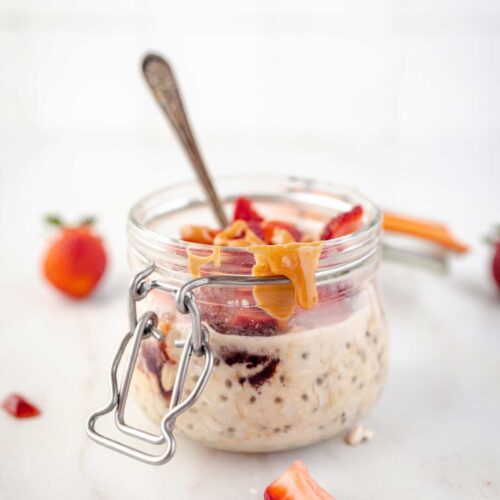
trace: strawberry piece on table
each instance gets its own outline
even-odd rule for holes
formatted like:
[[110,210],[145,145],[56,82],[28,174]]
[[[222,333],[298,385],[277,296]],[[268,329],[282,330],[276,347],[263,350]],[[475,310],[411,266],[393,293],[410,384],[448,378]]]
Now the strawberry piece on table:
[[334,498],[330,495],[315,482],[309,474],[307,469],[302,461],[295,461],[281,476],[267,487],[264,494],[264,500],[334,500]]
[[3,401],[2,406],[7,412],[16,418],[20,419],[36,417],[36,416],[40,415],[40,410],[35,406],[21,396],[17,394],[11,394]]
[[240,197],[236,200],[234,209],[233,220],[255,221],[260,222],[264,220],[262,216],[255,210],[251,201],[247,198],[243,197]]
[[51,242],[43,262],[43,271],[46,278],[53,286],[68,296],[75,299],[83,299],[92,293],[103,275],[107,261],[106,253],[102,241],[92,230],[90,220],[85,221],[78,227],[65,227],[58,218],[52,217],[47,219],[52,224],[57,225],[60,229],[58,236]]
[[361,227],[363,212],[362,207],[358,205],[351,210],[343,213],[331,219],[326,225],[321,235],[321,240],[327,240],[347,235],[356,231]]
[[302,237],[302,232],[293,224],[280,221],[276,220],[269,220],[264,223],[264,239],[266,243],[271,244],[272,242],[275,229],[282,229],[287,230],[296,242],[300,242]]

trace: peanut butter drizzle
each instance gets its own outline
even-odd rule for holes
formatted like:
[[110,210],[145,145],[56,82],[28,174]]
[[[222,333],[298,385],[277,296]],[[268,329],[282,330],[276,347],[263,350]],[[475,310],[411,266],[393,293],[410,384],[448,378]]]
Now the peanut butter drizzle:
[[248,251],[254,254],[256,262],[252,269],[252,275],[257,277],[283,275],[290,279],[291,284],[275,285],[258,285],[254,287],[254,295],[257,305],[274,317],[281,320],[286,320],[292,315],[297,304],[304,309],[311,309],[318,303],[318,296],[315,281],[315,275],[323,242],[313,242],[311,243],[290,243],[282,245],[261,245],[249,247]]
[[248,247],[248,251],[254,254],[255,264],[252,269],[252,275],[258,277],[265,277],[283,275],[290,280],[292,284],[268,285],[256,285],[253,292],[257,305],[277,319],[285,321],[293,314],[297,305],[304,309],[311,309],[318,303],[318,296],[315,281],[315,274],[323,242],[289,242],[293,239],[288,231],[281,229],[275,230],[274,245],[266,245],[248,226],[247,221],[237,220],[230,226],[216,235],[214,239],[214,247],[211,254],[206,256],[195,255],[188,248],[188,269],[193,277],[199,277],[202,266],[212,262],[219,268],[221,264],[221,246]]
[[216,267],[220,267],[221,263],[221,247],[216,245],[213,249],[211,254],[206,256],[202,256],[196,255],[192,253],[190,248],[188,248],[188,260],[187,267],[189,271],[193,277],[200,277],[200,270],[203,265],[213,262]]
[[199,243],[204,244],[212,244],[214,237],[215,231],[207,226],[187,225],[183,225],[180,230],[180,239],[184,241]]
[[266,243],[258,237],[248,226],[247,222],[243,220],[236,220],[229,226],[215,236],[214,241],[215,245],[242,247],[254,245],[263,245]]

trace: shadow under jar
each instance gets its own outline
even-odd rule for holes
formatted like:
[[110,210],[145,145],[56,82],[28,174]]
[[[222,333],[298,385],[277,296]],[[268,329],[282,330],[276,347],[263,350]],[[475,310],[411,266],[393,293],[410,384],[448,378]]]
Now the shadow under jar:
[[[297,309],[288,322],[278,321],[256,306],[251,285],[236,288],[203,286],[194,291],[215,357],[214,369],[199,401],[176,421],[176,432],[211,447],[234,451],[265,452],[303,446],[326,439],[356,424],[376,402],[385,380],[387,367],[388,334],[383,306],[376,281],[381,241],[381,213],[375,205],[359,193],[339,185],[296,178],[234,178],[218,179],[218,188],[228,214],[235,198],[243,194],[253,200],[265,218],[293,222],[306,231],[319,234],[327,219],[360,204],[364,211],[362,228],[353,234],[324,242],[316,274],[319,303],[311,310]],[[183,242],[176,238],[183,224],[215,224],[200,188],[195,182],[176,185],[148,196],[131,209],[129,224],[129,259],[133,271],[141,271],[151,260],[157,265],[153,278],[178,286],[191,279],[187,259],[187,250],[201,256],[211,255],[211,246]],[[166,414],[181,350],[174,346],[174,340],[187,337],[191,327],[191,319],[177,312],[173,298],[161,291],[153,290],[139,306],[140,311],[152,310],[159,316],[158,326],[166,336],[161,343],[151,338],[143,342],[133,380],[133,394],[149,416],[158,422]],[[222,266],[207,265],[202,267],[201,275],[251,275],[255,257],[244,248],[222,247]],[[201,371],[203,361],[193,357],[184,391],[191,391]]]

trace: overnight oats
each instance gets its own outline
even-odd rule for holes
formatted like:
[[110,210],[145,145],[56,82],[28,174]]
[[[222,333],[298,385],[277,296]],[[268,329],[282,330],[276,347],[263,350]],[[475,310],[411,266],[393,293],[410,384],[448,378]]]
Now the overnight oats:
[[[379,209],[357,192],[339,186],[299,179],[269,179],[233,178],[218,182],[227,213],[233,214],[229,227],[217,229],[197,184],[188,183],[164,190],[147,197],[132,209],[129,225],[130,261],[134,271],[140,271],[149,262],[155,262],[154,279],[178,286],[197,276],[285,276],[289,280],[278,284],[248,285],[243,278],[239,287],[203,285],[193,291],[214,353],[214,367],[207,384],[196,404],[176,419],[176,432],[209,446],[228,450],[258,452],[287,449],[320,441],[356,425],[377,400],[386,377],[388,340],[385,316],[376,281],[381,235]],[[159,422],[167,412],[181,352],[174,341],[188,337],[192,319],[177,312],[174,298],[160,290],[153,290],[138,305],[141,311],[155,311],[164,339],[160,342],[152,338],[143,341],[132,383],[133,394],[149,416]],[[192,390],[202,370],[203,360],[193,356],[184,388],[185,395]]]

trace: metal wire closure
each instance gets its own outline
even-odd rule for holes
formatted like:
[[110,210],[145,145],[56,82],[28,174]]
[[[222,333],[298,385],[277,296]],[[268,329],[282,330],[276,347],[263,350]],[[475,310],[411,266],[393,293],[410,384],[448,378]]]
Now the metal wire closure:
[[[181,355],[172,393],[168,412],[162,420],[160,426],[160,434],[155,435],[128,425],[124,416],[126,403],[134,370],[142,341],[151,336],[159,342],[163,340],[163,333],[156,328],[158,316],[150,310],[137,319],[137,301],[144,299],[153,288],[164,290],[173,296],[177,296],[179,288],[154,281],[144,281],[155,270],[154,264],[137,274],[131,282],[129,289],[129,319],[130,329],[122,340],[112,363],[110,380],[111,396],[109,403],[89,416],[86,428],[87,433],[91,439],[102,445],[148,464],[159,465],[168,462],[175,453],[176,443],[173,433],[176,418],[191,407],[200,396],[208,380],[213,367],[214,356],[208,342],[208,332],[201,323],[199,310],[192,293],[184,294],[184,302],[179,312],[192,315],[192,331],[185,340],[175,342],[176,346],[183,349]],[[137,439],[156,445],[167,445],[162,453],[155,455],[145,452],[106,436],[96,431],[95,427],[97,419],[115,410],[115,424],[120,431]],[[192,391],[182,400],[183,389],[192,354],[206,357],[202,371]],[[118,388],[117,372],[124,353],[131,340],[132,344],[130,357],[126,365],[120,388]]]
[[[234,287],[290,283],[286,277],[264,277],[216,275],[192,279],[180,287],[147,278],[157,269],[153,262],[133,278],[129,287],[129,330],[122,340],[113,361],[110,375],[111,397],[107,405],[92,413],[87,420],[86,430],[89,437],[97,443],[136,459],[149,464],[158,465],[168,462],[175,453],[176,443],[173,433],[176,418],[191,407],[197,400],[206,386],[214,365],[214,355],[209,343],[207,328],[201,323],[200,312],[192,290],[202,286],[225,286]],[[169,408],[160,425],[160,434],[156,435],[128,425],[125,421],[125,407],[134,370],[140,350],[141,342],[151,336],[159,342],[163,341],[164,335],[157,327],[157,315],[150,310],[137,319],[137,302],[143,300],[152,289],[162,290],[175,298],[176,308],[182,314],[191,314],[191,331],[187,339],[175,341],[175,347],[183,348],[172,392]],[[154,445],[166,445],[164,451],[157,455],[150,454],[101,434],[95,430],[96,420],[114,410],[115,414],[115,423],[119,431],[125,434]],[[320,282],[341,276],[359,267],[376,255],[378,250],[375,246],[370,251],[353,261],[316,273],[316,281]],[[183,389],[192,354],[205,359],[202,371],[192,391],[182,400]],[[117,372],[124,353],[131,340],[132,342],[131,353],[126,365],[120,388],[118,388]]]

